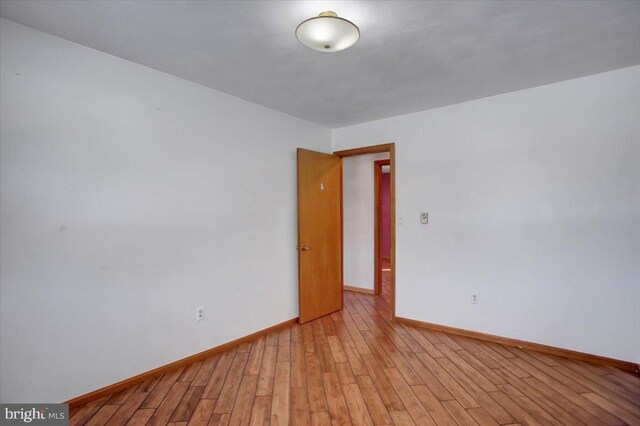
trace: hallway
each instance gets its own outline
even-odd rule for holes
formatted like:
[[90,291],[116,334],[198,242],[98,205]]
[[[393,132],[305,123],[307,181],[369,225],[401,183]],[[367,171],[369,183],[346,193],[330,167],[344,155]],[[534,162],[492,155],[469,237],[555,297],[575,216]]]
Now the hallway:
[[389,272],[383,272],[383,297],[345,291],[345,310],[302,325],[297,324],[165,375],[72,410],[71,425],[91,424],[260,425],[346,425],[399,425],[594,424],[611,425],[640,424],[640,378],[606,366],[598,366],[511,347],[389,322]]

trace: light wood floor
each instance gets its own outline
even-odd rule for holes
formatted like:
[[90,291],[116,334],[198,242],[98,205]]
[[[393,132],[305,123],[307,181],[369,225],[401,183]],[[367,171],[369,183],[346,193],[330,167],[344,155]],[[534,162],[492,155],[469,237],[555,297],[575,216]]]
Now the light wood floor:
[[588,425],[640,425],[640,378],[609,367],[604,367],[394,323],[388,321],[388,277],[384,277],[383,297],[347,292],[343,311],[304,325],[296,325],[194,364],[73,410],[70,424],[107,424],[282,425],[494,425],[499,424]]

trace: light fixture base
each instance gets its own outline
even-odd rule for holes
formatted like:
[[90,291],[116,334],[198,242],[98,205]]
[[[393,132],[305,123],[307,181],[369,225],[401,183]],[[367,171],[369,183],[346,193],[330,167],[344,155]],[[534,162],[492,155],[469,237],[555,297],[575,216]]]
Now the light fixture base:
[[317,16],[324,17],[336,17],[338,16],[337,13],[336,13],[332,11],[326,11],[321,13]]

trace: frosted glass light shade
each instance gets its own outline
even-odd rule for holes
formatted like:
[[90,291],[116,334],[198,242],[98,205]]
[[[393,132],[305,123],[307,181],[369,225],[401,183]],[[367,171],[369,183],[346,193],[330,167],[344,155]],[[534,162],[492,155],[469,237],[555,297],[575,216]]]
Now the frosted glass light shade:
[[350,21],[339,17],[333,12],[323,12],[319,16],[304,21],[296,28],[296,36],[300,42],[309,48],[323,52],[337,52],[348,48],[352,46],[358,41],[360,34],[358,27]]

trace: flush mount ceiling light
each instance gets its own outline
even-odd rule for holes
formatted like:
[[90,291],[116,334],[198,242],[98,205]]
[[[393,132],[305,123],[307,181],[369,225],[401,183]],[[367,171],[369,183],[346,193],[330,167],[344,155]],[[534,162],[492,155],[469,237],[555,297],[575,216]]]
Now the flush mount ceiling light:
[[343,18],[338,17],[336,12],[326,11],[313,18],[304,21],[296,28],[296,38],[303,44],[309,48],[323,52],[337,52],[348,48],[352,46],[358,41],[360,34],[358,27],[351,22]]

